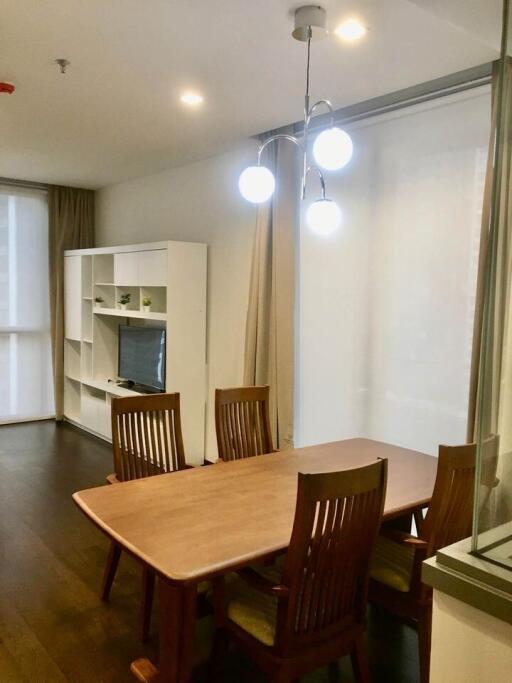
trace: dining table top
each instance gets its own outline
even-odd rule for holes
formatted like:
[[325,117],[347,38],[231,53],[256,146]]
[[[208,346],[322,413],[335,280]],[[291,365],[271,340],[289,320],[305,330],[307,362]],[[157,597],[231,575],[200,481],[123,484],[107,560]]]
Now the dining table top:
[[437,457],[385,443],[363,438],[355,438],[196,468],[80,491],[73,495],[74,501],[89,518],[113,540],[171,582],[182,583],[195,582],[274,555],[288,547],[294,518],[298,474],[345,470],[362,466],[381,458],[388,459],[388,480],[384,511],[384,520],[402,516],[428,504],[432,495],[437,469]]

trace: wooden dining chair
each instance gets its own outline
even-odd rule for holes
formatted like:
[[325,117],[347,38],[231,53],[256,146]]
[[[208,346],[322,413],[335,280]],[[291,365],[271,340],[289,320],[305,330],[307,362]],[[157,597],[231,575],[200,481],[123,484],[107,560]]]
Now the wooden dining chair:
[[298,475],[298,489],[295,516],[289,548],[281,564],[262,568],[258,571],[247,569],[214,582],[214,604],[218,629],[212,667],[212,678],[219,675],[222,646],[228,633],[269,676],[272,683],[287,683],[310,671],[325,665],[337,667],[336,660],[350,653],[357,681],[366,683],[369,679],[365,642],[367,593],[370,562],[382,517],[387,477],[387,460],[380,460],[364,467],[339,472]]
[[476,463],[476,444],[457,446],[439,446],[437,473],[433,494],[425,518],[416,518],[417,536],[392,529],[382,528],[377,543],[370,573],[370,602],[379,604],[398,617],[416,624],[418,629],[420,673],[420,683],[427,683],[429,678],[432,602],[432,589],[421,582],[422,562],[436,553],[439,549],[471,535]]
[[[171,394],[154,394],[112,399],[112,439],[115,473],[107,477],[107,481],[112,484],[186,469],[180,417],[180,393]],[[146,640],[149,634],[155,579],[155,574],[144,565],[141,613],[141,640]],[[108,601],[121,554],[121,547],[113,541],[110,548],[102,584],[101,597],[103,601]]]
[[273,447],[269,414],[269,386],[252,386],[227,389],[217,389],[215,395],[215,417],[218,452],[219,458],[225,461],[235,460],[273,452]]

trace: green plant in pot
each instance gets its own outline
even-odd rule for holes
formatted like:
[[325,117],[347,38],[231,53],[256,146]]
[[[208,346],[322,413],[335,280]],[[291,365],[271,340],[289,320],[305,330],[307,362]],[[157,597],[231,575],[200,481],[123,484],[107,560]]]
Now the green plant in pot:
[[131,300],[131,294],[129,293],[125,293],[127,294],[122,294],[119,299],[118,302],[119,305],[122,310],[126,310]]
[[150,312],[151,308],[152,302],[150,297],[146,296],[147,297],[143,297],[142,302],[144,312]]
[[95,305],[97,308],[101,308],[103,306],[104,300],[101,296],[96,296],[94,300],[95,304]]

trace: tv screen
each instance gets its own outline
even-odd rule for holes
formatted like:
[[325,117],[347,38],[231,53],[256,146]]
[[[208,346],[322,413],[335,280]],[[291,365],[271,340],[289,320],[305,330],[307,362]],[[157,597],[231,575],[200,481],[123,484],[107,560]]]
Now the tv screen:
[[119,325],[119,351],[118,374],[121,379],[165,392],[165,337],[166,331],[162,328],[135,326]]

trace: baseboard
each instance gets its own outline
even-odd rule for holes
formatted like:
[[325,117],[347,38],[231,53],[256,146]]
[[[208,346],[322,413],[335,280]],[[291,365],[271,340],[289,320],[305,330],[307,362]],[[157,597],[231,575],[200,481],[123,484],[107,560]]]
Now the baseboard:
[[64,416],[63,421],[67,422],[76,428],[85,432],[107,443],[112,443],[111,438],[99,433],[68,417]]

